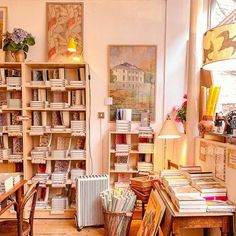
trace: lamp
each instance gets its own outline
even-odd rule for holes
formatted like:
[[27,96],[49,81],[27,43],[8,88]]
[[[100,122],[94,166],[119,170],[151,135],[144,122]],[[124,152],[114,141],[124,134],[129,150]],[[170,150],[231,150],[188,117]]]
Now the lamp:
[[[75,38],[74,37],[70,37],[69,44],[68,42],[67,50],[70,52],[75,53],[75,55],[73,55],[73,60],[77,62],[81,62],[83,59],[83,51],[81,51],[81,53],[78,52],[77,47],[78,43],[77,43]],[[81,48],[82,50],[82,47]]]
[[166,143],[166,139],[176,139],[181,137],[181,136],[176,127],[173,121],[171,120],[170,115],[167,115],[167,117],[164,123],[158,136],[158,138],[163,139],[164,139],[164,162],[163,169],[167,168],[166,167],[166,150],[167,148]]
[[233,24],[227,24],[219,26],[209,30],[204,34],[203,43],[204,54],[203,63],[203,68],[207,70],[219,70],[223,71],[230,70],[235,70],[236,68],[236,24],[231,23]]

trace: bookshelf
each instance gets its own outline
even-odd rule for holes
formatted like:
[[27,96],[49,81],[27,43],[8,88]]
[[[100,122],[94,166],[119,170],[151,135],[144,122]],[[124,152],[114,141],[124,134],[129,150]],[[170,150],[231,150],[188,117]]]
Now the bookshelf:
[[[0,98],[7,97],[1,100],[0,115],[0,129],[2,133],[0,164],[0,172],[21,172],[24,179],[28,180],[28,185],[34,180],[40,180],[40,191],[36,207],[35,218],[74,218],[75,208],[75,185],[74,180],[76,175],[89,174],[89,159],[86,150],[88,146],[89,139],[88,124],[88,91],[87,66],[84,64],[66,63],[36,62],[29,62],[25,63],[0,63],[0,69],[2,82],[0,84]],[[8,73],[13,72],[19,75],[8,79]],[[10,156],[3,155],[7,147]],[[16,116],[17,123],[12,123],[12,118]],[[15,146],[19,148],[15,150]]]
[[[141,137],[140,133],[137,129],[137,131],[124,132],[112,131],[109,132],[109,165],[110,187],[112,188],[117,187],[126,188],[129,184],[129,179],[131,178],[152,170],[154,169],[154,133],[151,134],[151,137],[145,139]],[[119,152],[118,147],[117,149],[117,144],[124,144],[129,146],[129,151]],[[120,169],[117,163],[118,163],[122,164]],[[146,145],[147,143],[148,147],[142,147]],[[128,163],[124,167],[123,163],[124,164]],[[141,166],[143,165],[149,165],[147,166]]]

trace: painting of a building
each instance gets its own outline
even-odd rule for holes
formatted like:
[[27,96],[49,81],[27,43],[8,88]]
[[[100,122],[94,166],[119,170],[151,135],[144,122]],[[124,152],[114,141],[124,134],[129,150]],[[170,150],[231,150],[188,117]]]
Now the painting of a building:
[[[140,115],[142,111],[150,111],[152,120],[154,120],[155,91],[156,48],[155,46],[110,46],[109,64],[110,77],[109,90],[109,96],[113,97],[113,104],[110,111],[110,119],[114,121],[115,113],[117,108],[132,108],[132,119],[136,121],[140,120]],[[123,61],[122,64],[118,62]]]

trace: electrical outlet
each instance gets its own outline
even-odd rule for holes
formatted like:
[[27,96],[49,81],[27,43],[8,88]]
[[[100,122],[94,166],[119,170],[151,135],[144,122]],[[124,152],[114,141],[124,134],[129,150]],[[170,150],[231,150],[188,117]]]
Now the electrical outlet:
[[105,115],[104,112],[98,112],[98,118],[100,119],[104,119]]

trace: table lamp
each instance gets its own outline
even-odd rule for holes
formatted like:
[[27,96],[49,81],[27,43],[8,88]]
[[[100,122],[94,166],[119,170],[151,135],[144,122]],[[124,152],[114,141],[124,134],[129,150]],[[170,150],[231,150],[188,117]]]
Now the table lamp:
[[216,27],[209,30],[204,34],[203,43],[204,56],[203,61],[203,69],[210,70],[222,70],[220,71],[232,70],[234,71],[236,67],[236,23],[230,23],[232,24],[227,24]]
[[176,127],[174,123],[171,119],[170,115],[167,115],[167,117],[162,127],[158,136],[158,138],[163,139],[164,139],[164,160],[163,169],[166,169],[166,151],[167,147],[166,143],[166,139],[176,139],[181,137],[181,136]]

